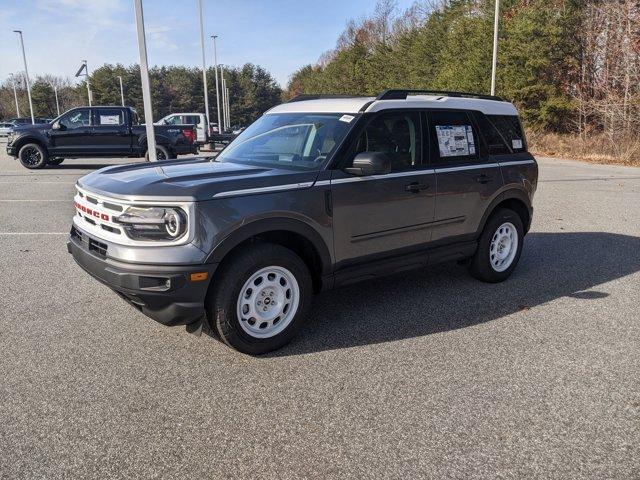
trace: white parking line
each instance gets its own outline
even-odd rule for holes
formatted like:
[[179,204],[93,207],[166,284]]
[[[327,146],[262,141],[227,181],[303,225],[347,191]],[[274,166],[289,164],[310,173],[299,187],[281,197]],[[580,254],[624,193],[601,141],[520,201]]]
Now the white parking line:
[[0,232],[0,236],[4,235],[5,236],[29,235],[67,235],[70,233],[68,232]]
[[44,202],[48,203],[53,202],[67,202],[71,203],[71,199],[57,200],[53,199],[41,199],[43,200],[35,199],[0,199],[0,202]]
[[69,185],[73,185],[76,183],[74,182],[65,182],[43,181],[33,181],[29,182],[25,181],[17,181],[13,182],[0,182],[0,184],[32,184],[30,185],[39,184],[54,184]]

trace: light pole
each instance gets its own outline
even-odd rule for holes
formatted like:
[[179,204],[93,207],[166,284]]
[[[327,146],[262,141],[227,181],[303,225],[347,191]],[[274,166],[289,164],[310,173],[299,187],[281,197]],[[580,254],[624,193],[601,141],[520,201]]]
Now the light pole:
[[14,74],[10,74],[11,78],[13,87],[14,96],[16,108],[16,113],[18,118],[20,117],[20,113],[18,99],[16,87],[16,83],[15,79]]
[[143,12],[142,0],[134,0],[134,7],[136,19],[138,45],[140,60],[140,70],[142,87],[144,111],[146,127],[147,143],[150,161],[157,161],[155,136],[154,132],[152,106],[148,68],[146,41]]
[[90,88],[88,68],[87,61],[83,60],[81,65],[79,69],[75,75],[75,77],[78,77],[84,74],[86,78],[87,91],[88,97],[88,103],[90,108],[92,105],[92,97]]
[[217,54],[217,50],[216,41],[217,35],[210,35],[213,40],[214,56],[214,68],[215,74],[216,94],[217,112],[218,124],[218,133],[221,133],[221,110],[220,99],[219,86],[218,71]]
[[52,84],[54,91],[56,103],[57,115],[59,118],[60,114],[60,108],[59,104],[57,86],[54,84]]
[[227,118],[228,128],[231,129],[230,107],[229,90],[229,88],[226,88],[226,99],[227,105],[226,103],[227,111]]
[[121,103],[124,108],[125,104],[123,89],[123,85],[122,76],[118,76],[120,87],[121,99]]
[[225,131],[227,122],[226,119],[227,112],[226,111],[226,82],[223,74],[221,74],[221,91],[222,113],[222,131]]
[[27,65],[25,50],[24,48],[23,35],[21,30],[14,30],[14,32],[18,34],[20,38],[20,42],[21,46],[24,65],[26,82],[30,112],[31,117],[32,121],[32,124],[35,124],[35,120],[34,116],[33,107],[30,89],[30,84]]
[[206,69],[205,48],[204,37],[203,14],[202,4],[202,0],[198,0],[199,11],[200,29],[201,48],[202,60],[203,78],[204,90],[205,112],[206,120],[207,124],[206,127],[205,132],[209,132],[210,120],[209,114],[208,91]]
[[500,9],[500,0],[495,0],[494,28],[493,45],[492,71],[491,76],[491,95],[495,95],[496,89],[496,74],[497,64],[498,42],[499,11]]

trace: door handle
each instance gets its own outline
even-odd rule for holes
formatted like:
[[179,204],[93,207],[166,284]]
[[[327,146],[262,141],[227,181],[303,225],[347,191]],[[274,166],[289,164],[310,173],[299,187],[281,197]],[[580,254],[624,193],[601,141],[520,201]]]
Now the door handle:
[[480,174],[476,179],[477,182],[483,184],[489,183],[493,178],[493,176],[488,175],[484,174]]
[[425,184],[421,184],[417,182],[413,182],[405,186],[405,191],[413,193],[417,193],[421,191],[426,190],[429,186]]

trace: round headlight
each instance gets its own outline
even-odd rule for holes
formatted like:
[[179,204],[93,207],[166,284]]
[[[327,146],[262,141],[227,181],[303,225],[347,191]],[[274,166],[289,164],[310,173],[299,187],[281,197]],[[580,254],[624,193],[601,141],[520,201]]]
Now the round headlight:
[[171,209],[167,209],[164,216],[165,223],[165,227],[168,233],[171,237],[175,238],[181,235],[184,231],[184,227],[185,223],[183,218],[180,212],[176,210]]

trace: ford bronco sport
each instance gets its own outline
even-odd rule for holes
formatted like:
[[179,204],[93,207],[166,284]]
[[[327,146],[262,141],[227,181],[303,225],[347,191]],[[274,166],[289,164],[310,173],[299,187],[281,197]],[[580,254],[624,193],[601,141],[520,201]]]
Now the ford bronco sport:
[[78,180],[73,223],[67,248],[81,267],[151,318],[167,325],[187,325],[188,330],[199,332],[206,321],[226,344],[248,354],[261,354],[278,348],[290,341],[303,324],[313,293],[381,275],[456,260],[467,264],[472,275],[485,282],[500,282],[509,277],[518,262],[532,216],[532,199],[537,186],[538,164],[529,152],[515,106],[496,97],[450,92],[388,90],[375,97],[301,96],[267,111],[214,159],[200,159],[105,167]]

